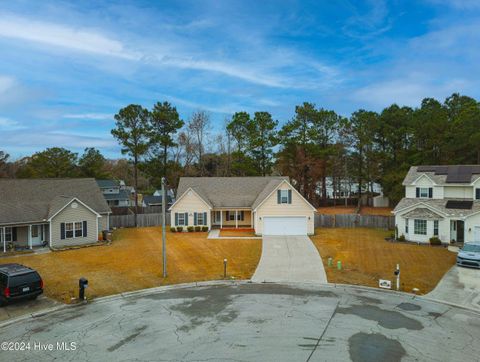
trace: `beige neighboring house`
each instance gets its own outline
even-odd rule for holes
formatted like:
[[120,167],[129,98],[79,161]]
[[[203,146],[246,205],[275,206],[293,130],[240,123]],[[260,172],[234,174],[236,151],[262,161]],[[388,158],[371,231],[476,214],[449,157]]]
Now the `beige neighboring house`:
[[109,215],[111,211],[95,180],[84,178],[82,179],[0,179],[0,246],[4,252],[13,249],[31,249],[35,247],[46,246],[53,248],[73,246],[98,242],[100,232],[109,229]]
[[288,177],[182,177],[179,182],[176,202],[170,207],[172,226],[181,226],[185,228],[189,226],[206,226],[210,229],[215,228],[249,228],[254,229],[257,235],[314,235],[314,217],[315,209],[290,183]]

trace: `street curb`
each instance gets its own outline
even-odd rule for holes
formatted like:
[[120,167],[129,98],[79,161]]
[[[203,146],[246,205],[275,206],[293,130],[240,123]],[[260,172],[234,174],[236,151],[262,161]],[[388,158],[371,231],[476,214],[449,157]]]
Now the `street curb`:
[[89,302],[85,302],[76,304],[64,304],[32,313],[8,320],[0,323],[0,329],[19,322],[40,317],[56,312],[68,309],[72,309],[91,304],[99,304],[132,297],[141,297],[171,290],[192,288],[197,287],[219,286],[226,285],[230,286],[252,284],[258,285],[267,284],[285,285],[299,288],[306,287],[310,288],[315,287],[325,287],[334,289],[338,288],[349,289],[363,290],[380,294],[394,294],[414,300],[416,299],[445,305],[472,312],[480,314],[480,309],[473,308],[462,305],[436,299],[404,292],[392,290],[385,290],[372,287],[356,285],[333,283],[324,283],[306,282],[300,283],[278,282],[254,282],[245,279],[241,280],[218,280],[195,282],[168,285],[150,288],[97,298]]

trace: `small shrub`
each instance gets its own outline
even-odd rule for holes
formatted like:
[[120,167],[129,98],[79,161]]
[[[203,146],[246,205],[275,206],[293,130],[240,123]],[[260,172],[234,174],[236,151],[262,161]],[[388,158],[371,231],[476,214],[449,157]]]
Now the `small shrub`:
[[399,241],[404,242],[406,240],[404,235],[403,234],[401,235],[396,239]]
[[429,239],[431,245],[440,245],[442,244],[440,239],[439,238],[434,236]]
[[187,228],[188,232],[193,232],[194,231],[194,227],[192,226],[188,226]]
[[199,226],[195,226],[195,231],[197,232],[201,231],[201,228],[203,227]]
[[170,227],[170,231],[172,232],[176,232],[177,229],[174,227]]
[[176,228],[177,232],[183,232],[183,227],[181,226],[177,226]]
[[203,226],[202,229],[203,233],[204,232],[208,231],[208,226]]

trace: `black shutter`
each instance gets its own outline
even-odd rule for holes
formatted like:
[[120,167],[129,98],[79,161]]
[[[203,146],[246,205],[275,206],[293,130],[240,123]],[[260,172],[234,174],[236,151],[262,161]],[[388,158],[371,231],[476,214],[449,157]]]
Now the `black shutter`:
[[87,237],[88,235],[87,225],[87,221],[83,221],[83,237]]
[[416,198],[419,198],[420,196],[420,190],[417,186],[416,191]]
[[244,221],[244,211],[241,211],[241,221]]
[[198,221],[197,216],[197,212],[194,212],[194,226],[197,226],[197,219]]
[[187,227],[189,223],[188,222],[188,214],[189,213],[185,212],[185,224]]
[[175,213],[175,226],[178,226],[178,213]]
[[429,188],[429,198],[433,198],[433,188]]
[[281,190],[277,190],[277,203],[280,204],[281,204]]
[[480,200],[480,188],[477,188],[476,191],[476,199],[479,200]]
[[208,225],[207,218],[207,212],[204,212],[204,216],[203,218],[204,222],[203,225],[206,226]]
[[229,221],[230,220],[229,215],[229,211],[226,211],[226,220]]
[[15,241],[16,243],[17,239],[17,229],[18,228],[14,227],[12,229],[12,241]]
[[60,226],[60,236],[63,241],[65,238],[65,223],[61,223]]
[[292,202],[292,191],[290,188],[288,191],[288,203],[291,204]]

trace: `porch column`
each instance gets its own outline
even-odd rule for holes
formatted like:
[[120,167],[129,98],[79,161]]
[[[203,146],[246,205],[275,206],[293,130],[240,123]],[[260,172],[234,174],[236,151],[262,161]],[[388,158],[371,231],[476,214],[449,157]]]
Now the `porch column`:
[[28,244],[30,249],[32,249],[32,241],[31,232],[32,227],[33,226],[29,225],[28,230]]
[[237,230],[238,228],[238,210],[235,210],[235,219],[236,223],[235,223],[236,225]]
[[224,211],[220,210],[220,229],[222,228],[223,224],[223,212]]
[[1,232],[3,243],[3,250],[5,254],[6,251],[6,238],[5,227],[3,227],[2,229],[1,227]]

